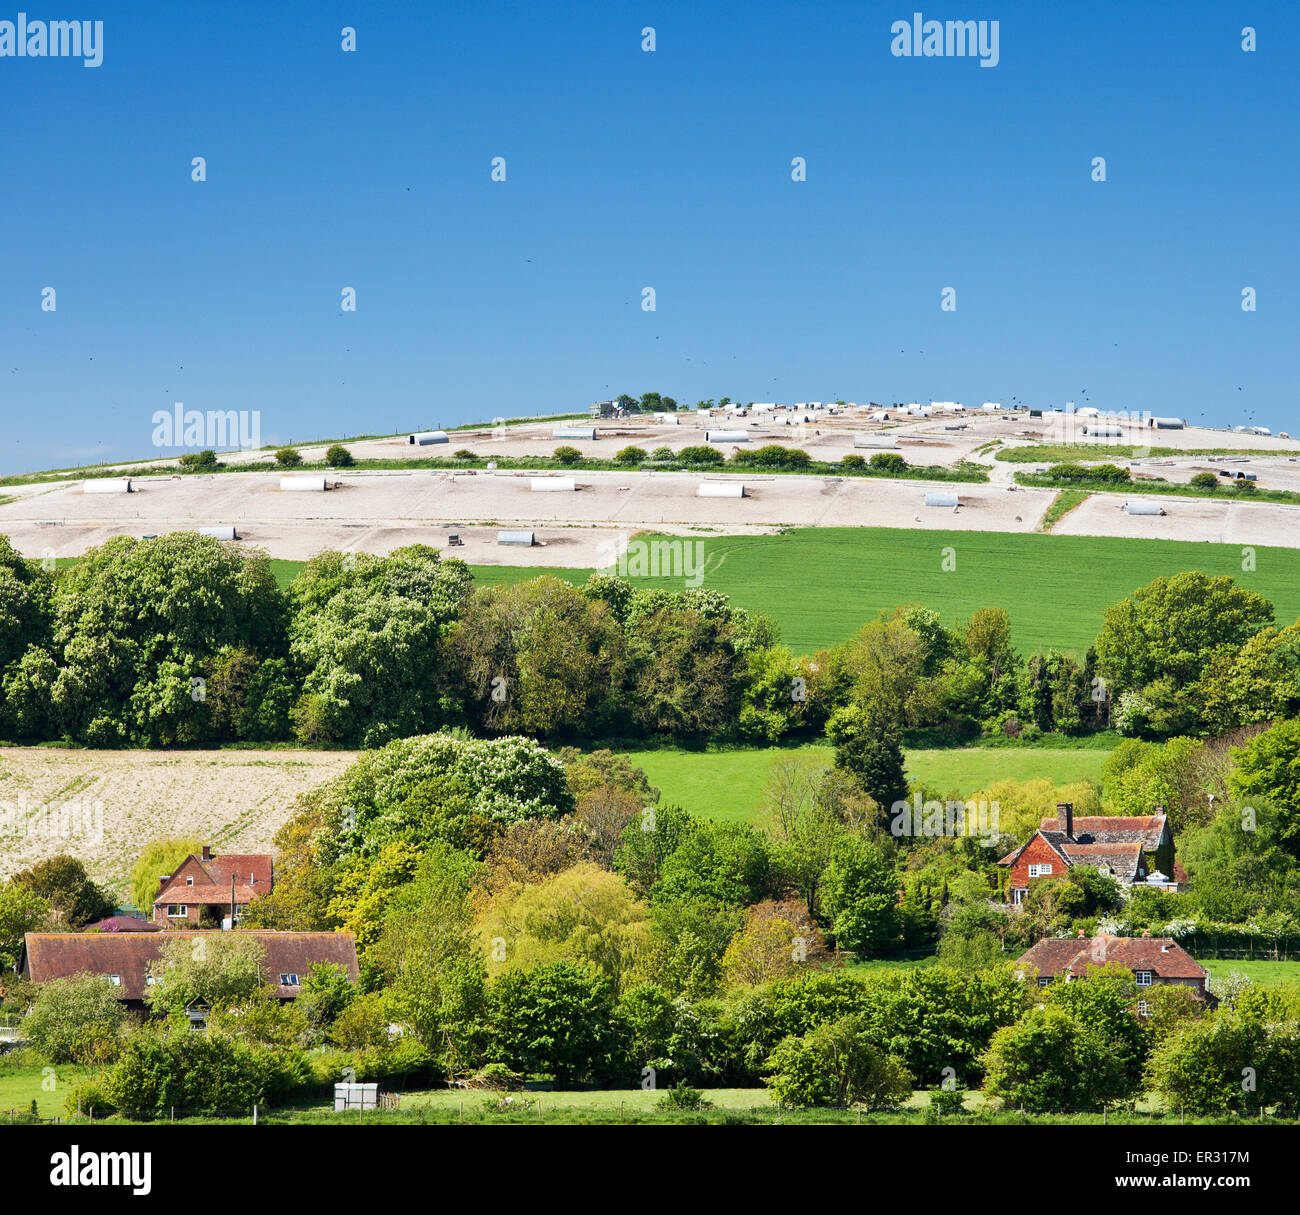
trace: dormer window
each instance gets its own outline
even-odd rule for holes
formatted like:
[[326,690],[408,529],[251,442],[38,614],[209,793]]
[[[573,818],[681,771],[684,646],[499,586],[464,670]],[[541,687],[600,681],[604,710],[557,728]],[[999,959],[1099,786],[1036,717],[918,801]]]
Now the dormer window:
[[1153,985],[1153,972],[1150,970],[1137,970],[1135,974],[1136,985],[1140,987],[1148,987]]
[[194,878],[192,875],[186,877],[186,886],[194,886]]
[[121,976],[118,974],[112,974],[107,976],[109,981],[112,986],[117,987],[121,987]]
[[296,986],[300,985],[299,975],[296,973],[281,973],[279,976],[280,986]]

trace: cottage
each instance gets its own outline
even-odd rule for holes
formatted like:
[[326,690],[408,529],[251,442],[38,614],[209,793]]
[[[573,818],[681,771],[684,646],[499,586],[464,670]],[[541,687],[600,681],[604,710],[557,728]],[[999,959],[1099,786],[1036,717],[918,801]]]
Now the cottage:
[[[1101,873],[1115,878],[1126,893],[1136,886],[1150,884],[1166,890],[1184,888],[1187,876],[1174,858],[1174,844],[1163,806],[1157,806],[1157,813],[1149,816],[1073,816],[1073,803],[1059,803],[1057,817],[1041,819],[1039,828],[1024,844],[997,862],[1008,874],[1006,885],[1009,901],[1019,906],[1028,890],[1031,879],[1060,876],[1076,865],[1093,866]],[[1151,876],[1159,877],[1159,882],[1148,883]]]
[[242,918],[251,899],[271,892],[274,884],[273,857],[268,854],[215,854],[205,845],[200,855],[190,854],[172,874],[162,876],[153,903],[153,922],[168,927],[220,927],[223,919],[230,918],[235,924]]
[[[1216,999],[1207,991],[1209,973],[1171,938],[1096,936],[1088,939],[1081,934],[1076,938],[1053,938],[1040,941],[1016,961],[1017,978],[1032,980],[1042,987],[1059,980],[1069,981],[1085,977],[1088,969],[1117,964],[1131,970],[1140,994],[1160,985],[1177,985],[1190,987],[1199,999],[1214,1003]],[[1147,1015],[1149,1008],[1146,1000],[1139,998],[1137,1010],[1140,1015]]]
[[[28,980],[37,984],[82,973],[102,975],[110,984],[116,997],[128,1005],[143,1007],[145,991],[152,983],[149,967],[160,959],[165,945],[178,937],[207,936],[206,930],[179,930],[172,932],[91,933],[26,933],[16,969]],[[265,947],[264,974],[278,999],[294,999],[301,992],[301,984],[316,963],[336,966],[354,982],[359,978],[354,936],[347,932],[296,932],[260,930],[234,930],[239,936],[254,937]]]

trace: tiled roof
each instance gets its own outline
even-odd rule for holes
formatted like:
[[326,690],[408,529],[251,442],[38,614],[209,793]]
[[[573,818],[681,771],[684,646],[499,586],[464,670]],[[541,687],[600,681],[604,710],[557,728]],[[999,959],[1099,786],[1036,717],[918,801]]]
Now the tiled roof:
[[[165,943],[180,937],[217,936],[217,930],[179,930],[155,933],[26,933],[23,956],[23,974],[38,983],[82,973],[120,976],[121,985],[113,990],[123,1000],[143,1000],[149,964],[158,960]],[[231,934],[259,939],[266,949],[264,972],[280,997],[297,996],[299,987],[278,984],[280,973],[296,973],[303,980],[314,963],[337,964],[355,982],[359,976],[353,934],[345,932],[283,932],[264,930],[231,930]]]
[[1024,971],[1035,970],[1044,975],[1058,976],[1067,973],[1076,977],[1084,975],[1090,967],[1119,964],[1133,971],[1150,970],[1160,979],[1205,979],[1208,973],[1180,946],[1170,938],[1099,936],[1092,938],[1054,938],[1040,941],[1017,960],[1016,966]]
[[[191,854],[179,865],[170,878],[162,882],[154,900],[154,905],[189,903],[204,905],[230,903],[232,877],[236,903],[247,903],[250,899],[270,892],[273,888],[273,857],[269,854],[221,854],[207,859]],[[186,885],[186,875],[194,877],[194,885]]]
[[[1083,843],[1124,842],[1139,842],[1148,850],[1155,850],[1159,846],[1166,822],[1166,815],[1159,814],[1150,816],[1075,816],[1072,823],[1074,840]],[[1040,821],[1040,829],[1046,832],[1061,832],[1060,820],[1056,817],[1045,818]]]
[[111,916],[84,926],[83,931],[95,931],[107,933],[136,932],[157,932],[162,930],[161,926],[148,921],[129,916]]

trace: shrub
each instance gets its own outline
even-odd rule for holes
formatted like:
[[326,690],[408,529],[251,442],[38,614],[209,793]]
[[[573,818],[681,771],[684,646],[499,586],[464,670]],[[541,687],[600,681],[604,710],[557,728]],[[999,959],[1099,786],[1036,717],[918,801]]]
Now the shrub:
[[860,469],[867,467],[867,460],[861,455],[851,453],[843,456],[840,462],[844,468]]
[[64,1106],[68,1114],[74,1115],[79,1112],[86,1117],[94,1116],[98,1117],[113,1113],[116,1108],[101,1084],[95,1080],[87,1080],[71,1088],[65,1096]]
[[630,466],[638,465],[646,460],[647,454],[644,449],[636,446],[627,446],[619,451],[615,457],[615,461],[620,464]]
[[1215,492],[1218,488],[1219,484],[1219,479],[1214,473],[1208,472],[1201,472],[1192,477],[1189,484],[1193,487],[1211,492]]
[[658,462],[671,461],[676,458],[673,452],[669,447],[662,446],[653,450],[649,459]]
[[870,468],[876,471],[891,474],[903,473],[909,468],[903,456],[894,452],[878,452],[871,456],[869,463]]
[[325,461],[328,466],[338,468],[351,467],[355,462],[354,458],[348,448],[340,444],[333,444],[328,447],[325,453]]
[[301,454],[296,448],[288,447],[275,451],[275,462],[282,467],[295,467],[304,463]]
[[719,466],[726,462],[723,452],[715,448],[703,445],[694,445],[682,449],[678,456],[683,463]]
[[684,1081],[680,1082],[666,1091],[657,1104],[660,1109],[668,1111],[697,1111],[711,1108],[711,1103],[704,1099],[702,1090],[691,1087]]
[[577,465],[583,463],[583,455],[578,449],[567,445],[563,445],[554,449],[553,458],[555,462],[565,466]]
[[886,1054],[868,1037],[862,1016],[850,1015],[822,1024],[803,1037],[787,1036],[772,1053],[768,1063],[768,1084],[780,1104],[793,1107],[862,1105],[872,1109],[895,1109],[911,1096],[912,1076],[896,1057]]
[[455,459],[472,460],[477,458],[474,452],[468,449],[457,449],[453,454]]
[[179,466],[188,470],[201,470],[214,469],[220,466],[215,451],[211,449],[207,449],[194,453],[186,453],[179,458]]

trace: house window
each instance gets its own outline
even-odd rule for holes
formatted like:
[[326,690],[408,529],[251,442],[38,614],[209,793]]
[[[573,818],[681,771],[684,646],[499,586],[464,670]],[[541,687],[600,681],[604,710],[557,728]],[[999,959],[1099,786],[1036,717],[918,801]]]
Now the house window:
[[187,876],[186,881],[186,886],[194,886],[194,880],[193,876]]
[[285,986],[296,986],[300,985],[298,973],[282,973],[279,975],[280,985]]
[[1031,878],[1051,875],[1053,871],[1053,867],[1052,863],[1042,863],[1040,864],[1030,864],[1028,868],[1028,876]]
[[1150,987],[1153,983],[1153,972],[1149,970],[1140,970],[1135,972],[1136,985],[1140,987]]
[[155,985],[156,981],[155,977],[147,971],[144,980],[146,986],[151,986]]
[[1050,977],[1044,976],[1040,976],[1038,979],[1038,986],[1043,989],[1049,985],[1051,980]]
[[110,984],[116,987],[121,987],[121,976],[118,974],[112,974],[107,976]]
[[1144,1000],[1139,1000],[1137,1006],[1138,1015],[1146,1017],[1150,1015],[1150,1006],[1148,1001]]
[[188,918],[188,906],[183,903],[178,905],[169,905],[167,913],[169,918]]

